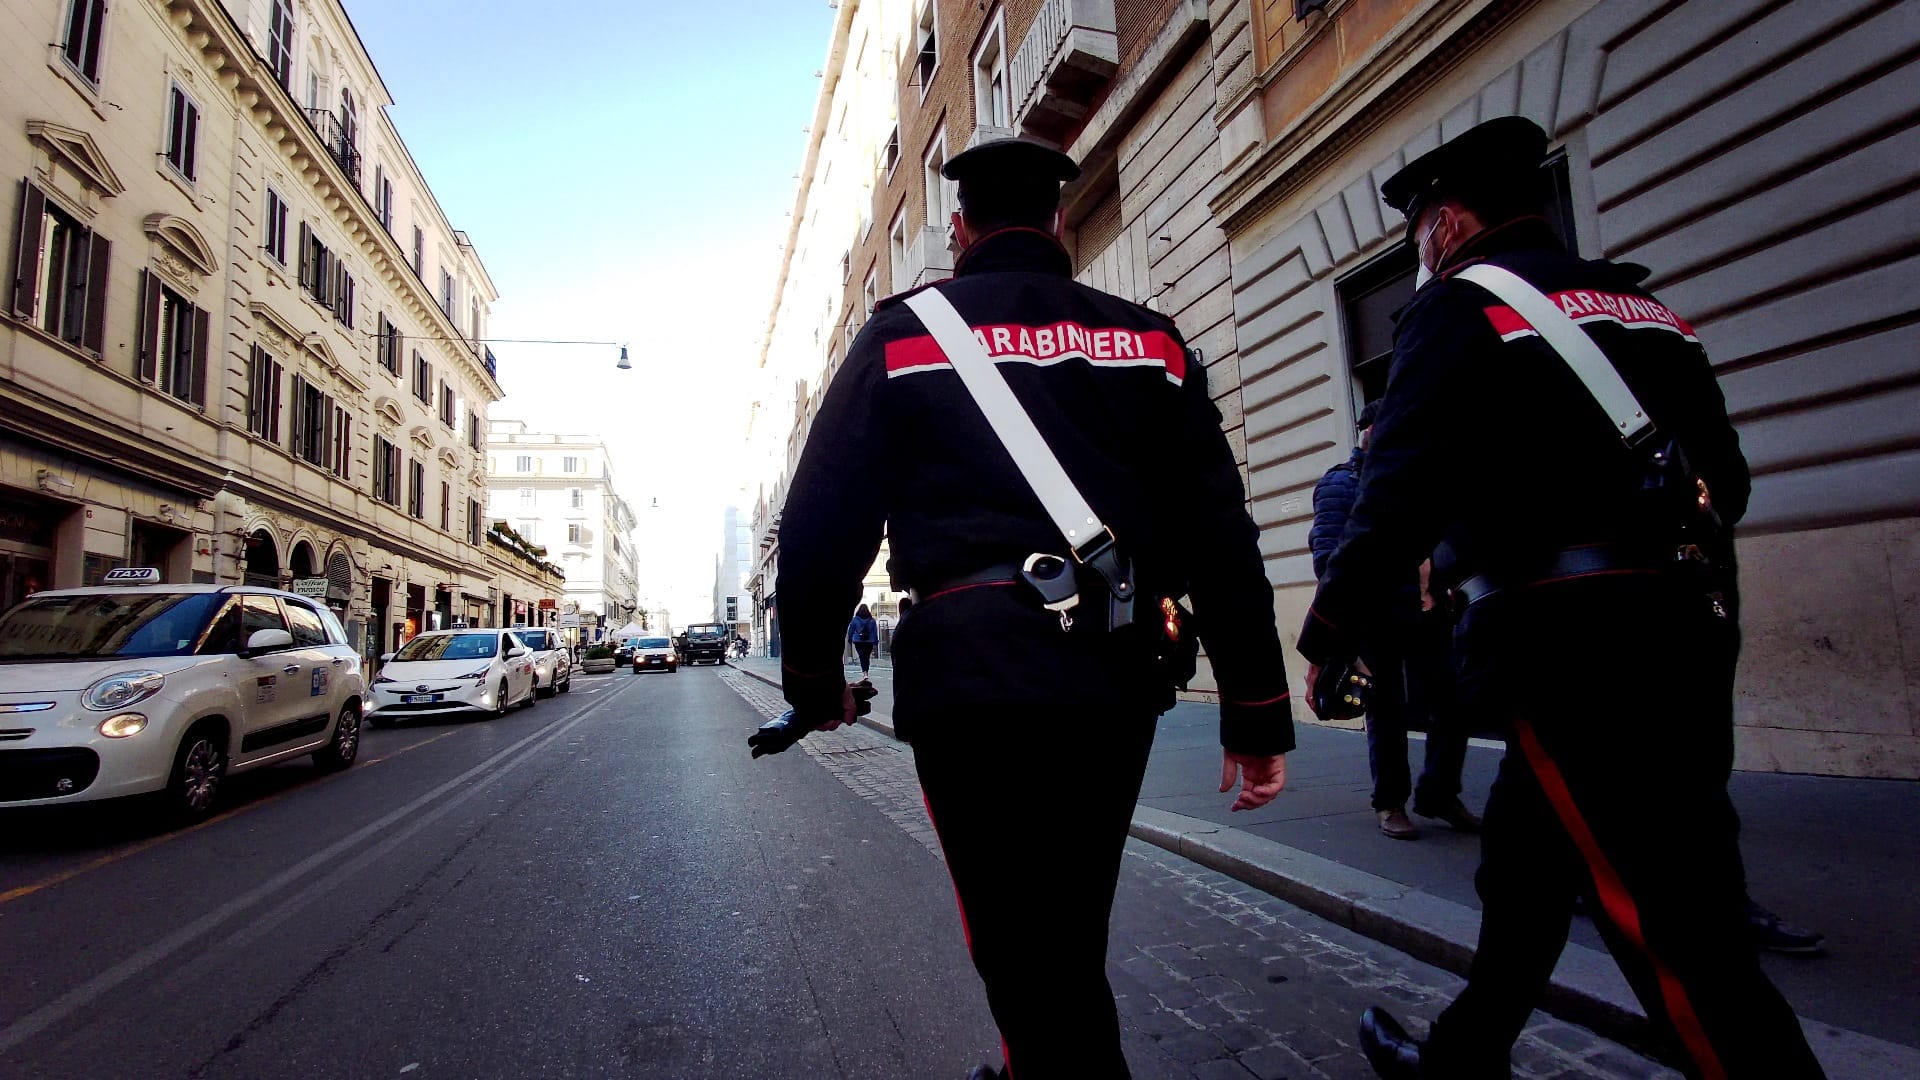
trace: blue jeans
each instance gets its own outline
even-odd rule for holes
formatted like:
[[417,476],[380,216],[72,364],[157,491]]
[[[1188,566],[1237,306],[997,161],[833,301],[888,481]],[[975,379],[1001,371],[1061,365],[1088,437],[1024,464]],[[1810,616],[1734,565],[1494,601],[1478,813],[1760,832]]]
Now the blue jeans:
[[[1434,617],[1423,616],[1400,653],[1373,655],[1365,659],[1374,676],[1373,706],[1366,719],[1369,760],[1374,786],[1372,805],[1376,811],[1405,809],[1410,795],[1417,806],[1434,810],[1450,806],[1458,799],[1469,730],[1458,710],[1451,656],[1452,625]],[[1416,726],[1427,729],[1424,762],[1417,786],[1412,781],[1408,759],[1408,731]]]

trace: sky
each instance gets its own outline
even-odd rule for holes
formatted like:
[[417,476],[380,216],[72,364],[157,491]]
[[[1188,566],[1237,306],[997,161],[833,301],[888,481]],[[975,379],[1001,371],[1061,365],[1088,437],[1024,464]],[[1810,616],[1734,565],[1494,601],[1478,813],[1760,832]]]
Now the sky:
[[493,343],[506,396],[489,415],[528,420],[538,430],[602,435],[610,444],[616,488],[635,509],[642,599],[667,605],[676,624],[703,621],[709,611],[725,505],[752,510],[744,456],[747,388],[757,360],[819,84],[834,13],[824,0],[735,0],[724,5],[663,0],[582,0],[555,8],[493,0],[346,0],[348,10],[394,101],[389,114],[454,228],[468,232],[498,292],[488,337],[619,342],[629,347],[633,370],[615,370],[619,347]]

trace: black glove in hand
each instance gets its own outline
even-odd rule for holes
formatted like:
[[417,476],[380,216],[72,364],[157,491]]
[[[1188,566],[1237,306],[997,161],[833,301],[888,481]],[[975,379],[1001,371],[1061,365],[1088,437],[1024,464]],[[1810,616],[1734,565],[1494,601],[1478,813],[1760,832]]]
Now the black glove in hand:
[[1309,688],[1311,705],[1315,714],[1323,720],[1347,720],[1365,715],[1369,709],[1373,681],[1357,659],[1339,664],[1329,664],[1321,669],[1317,683]]
[[[748,740],[753,758],[785,751],[812,731],[822,727],[851,721],[851,717],[824,716],[811,710],[805,717],[790,709],[760,726]],[[879,693],[869,680],[863,679],[848,688],[854,704],[854,716],[865,715],[871,712],[871,702]]]

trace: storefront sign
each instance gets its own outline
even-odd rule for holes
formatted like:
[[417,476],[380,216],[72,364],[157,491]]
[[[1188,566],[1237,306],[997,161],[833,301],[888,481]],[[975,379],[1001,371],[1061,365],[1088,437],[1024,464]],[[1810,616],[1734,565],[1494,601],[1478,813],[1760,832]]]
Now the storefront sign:
[[559,628],[579,628],[581,625],[581,616],[578,614],[563,614],[558,617],[556,624]]
[[538,608],[542,611],[549,611],[557,609],[557,600],[550,598],[543,598],[538,601]]
[[297,579],[292,582],[292,592],[299,596],[314,599],[327,599],[329,590],[329,579],[325,577],[314,577]]

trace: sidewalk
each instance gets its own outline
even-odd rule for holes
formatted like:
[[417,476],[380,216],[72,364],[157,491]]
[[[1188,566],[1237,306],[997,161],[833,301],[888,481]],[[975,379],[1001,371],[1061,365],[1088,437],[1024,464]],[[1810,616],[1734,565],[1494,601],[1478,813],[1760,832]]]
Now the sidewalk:
[[[1162,717],[1133,829],[1134,834],[1442,968],[1464,973],[1477,935],[1478,905],[1472,886],[1479,841],[1426,821],[1417,842],[1393,842],[1378,834],[1371,809],[1364,737],[1357,732],[1300,724],[1285,794],[1260,811],[1229,816],[1230,798],[1217,793],[1220,764],[1215,707],[1184,702]],[[1911,830],[1920,819],[1920,784],[1738,772],[1730,788],[1745,825],[1742,840],[1753,896],[1791,921],[1825,932],[1830,955],[1819,957],[1765,956],[1765,968],[1801,1014],[1832,1077],[1920,1076],[1920,915],[1911,899],[1920,889],[1920,864]],[[1622,1041],[1643,1042],[1644,1019],[1591,925],[1580,919],[1556,975],[1550,1010]],[[1495,743],[1469,748],[1464,798],[1481,808],[1502,752]],[[890,735],[891,670],[875,667],[876,712],[862,721]],[[779,661],[751,657],[734,665],[777,685]]]

